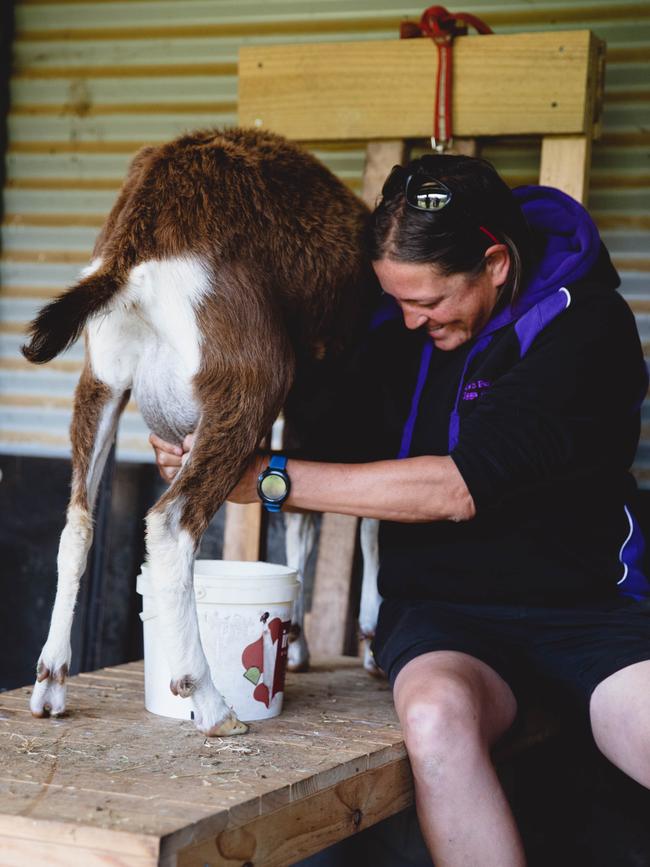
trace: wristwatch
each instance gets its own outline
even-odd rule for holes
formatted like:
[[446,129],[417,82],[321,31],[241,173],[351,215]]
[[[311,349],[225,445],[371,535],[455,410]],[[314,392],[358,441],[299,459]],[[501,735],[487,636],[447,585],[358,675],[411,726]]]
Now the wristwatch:
[[258,476],[257,491],[265,509],[270,512],[277,512],[281,510],[282,505],[289,495],[291,486],[289,477],[286,471],[287,459],[284,455],[273,455],[270,459],[269,466]]

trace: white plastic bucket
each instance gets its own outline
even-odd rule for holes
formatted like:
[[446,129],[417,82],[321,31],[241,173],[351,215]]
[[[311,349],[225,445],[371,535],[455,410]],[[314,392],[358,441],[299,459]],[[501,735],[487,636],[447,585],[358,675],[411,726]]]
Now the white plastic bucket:
[[[288,637],[293,604],[299,589],[296,571],[284,566],[262,562],[196,560],[194,571],[194,582],[200,637],[215,685],[242,721],[267,719],[278,715],[282,708]],[[143,622],[145,678],[145,706],[150,712],[179,719],[192,719],[193,699],[174,696],[169,689],[171,674],[159,634],[153,586],[148,566],[145,562],[137,579],[137,592],[143,596],[143,609],[140,616]]]

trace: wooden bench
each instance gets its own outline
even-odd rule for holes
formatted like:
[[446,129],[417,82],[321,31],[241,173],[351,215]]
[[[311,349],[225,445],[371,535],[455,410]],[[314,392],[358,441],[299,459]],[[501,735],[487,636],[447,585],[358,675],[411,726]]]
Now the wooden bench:
[[[27,706],[31,687],[0,694],[0,732],[3,758],[0,779],[0,863],[5,867],[88,867],[110,864],[114,867],[279,867],[292,864],[409,807],[413,799],[412,778],[388,683],[370,678],[354,658],[344,657],[316,663],[308,674],[288,675],[284,712],[279,718],[252,724],[248,735],[226,739],[204,739],[191,724],[156,716],[144,710],[143,666],[140,662],[78,675],[68,681],[69,714],[61,719],[34,719]],[[534,716],[514,741],[501,746],[498,758],[502,762],[550,734],[554,723]]]

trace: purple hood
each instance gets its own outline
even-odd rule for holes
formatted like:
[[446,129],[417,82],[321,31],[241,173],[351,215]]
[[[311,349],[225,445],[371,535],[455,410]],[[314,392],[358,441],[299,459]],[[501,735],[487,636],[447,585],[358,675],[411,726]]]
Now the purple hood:
[[582,205],[566,194],[555,188],[531,185],[516,188],[512,191],[519,204],[540,247],[538,249],[538,261],[518,301],[497,313],[484,328],[482,335],[488,334],[519,318],[536,304],[561,287],[575,284],[590,274],[604,253],[607,261],[603,265],[603,277],[615,288],[618,284],[618,278],[602,246],[598,231],[591,217]]

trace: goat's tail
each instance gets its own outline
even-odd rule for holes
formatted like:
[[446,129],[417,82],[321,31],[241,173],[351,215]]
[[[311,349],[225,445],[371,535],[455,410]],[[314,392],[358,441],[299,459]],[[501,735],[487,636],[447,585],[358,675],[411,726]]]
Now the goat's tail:
[[32,363],[44,363],[51,360],[67,348],[79,337],[88,318],[103,309],[124,284],[124,279],[117,269],[107,272],[102,269],[81,279],[72,287],[42,309],[28,327],[29,342],[21,347],[21,352]]

